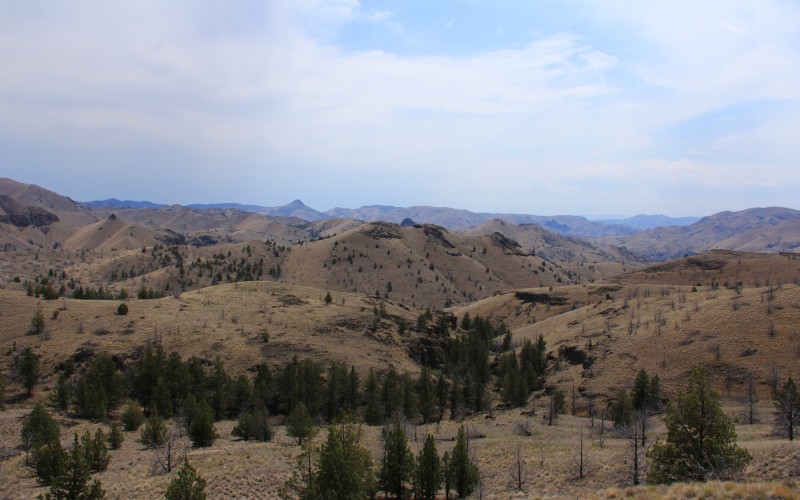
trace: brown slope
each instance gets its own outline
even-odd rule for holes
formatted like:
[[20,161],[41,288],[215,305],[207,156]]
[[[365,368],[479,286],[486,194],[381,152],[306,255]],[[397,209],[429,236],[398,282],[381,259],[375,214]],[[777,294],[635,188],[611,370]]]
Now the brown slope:
[[[729,244],[725,244],[720,248],[747,249],[751,251],[774,251],[768,245],[759,247],[751,244],[753,238],[760,234],[757,230],[772,228],[781,231],[778,227],[784,224],[800,221],[800,211],[778,207],[769,208],[756,208],[735,212],[722,212],[702,219],[694,224],[683,227],[674,226],[657,228],[641,232],[629,237],[600,239],[600,243],[623,247],[633,252],[644,255],[654,260],[665,260],[679,257],[685,254],[697,254],[717,247],[722,242],[749,232],[749,240],[737,239],[735,248]],[[791,230],[796,235],[796,228]]]
[[762,228],[755,228],[714,244],[714,248],[750,252],[796,252],[800,247],[800,220],[789,220],[778,223],[774,226]]
[[658,284],[667,284],[689,286],[709,286],[716,284],[723,288],[734,287],[739,281],[744,286],[758,287],[770,284],[800,283],[800,254],[788,253],[779,254],[738,252],[723,250],[715,250],[703,254],[678,259],[638,269],[608,280],[607,283]]
[[144,246],[152,246],[158,243],[177,244],[185,243],[185,237],[169,230],[157,229],[138,224],[132,224],[113,215],[107,219],[88,225],[73,232],[63,243],[63,249],[70,251],[107,251],[139,249]]
[[463,303],[488,296],[501,290],[550,284],[583,282],[588,278],[530,254],[512,241],[499,235],[473,236],[450,232],[438,226],[424,225],[405,227],[387,223],[368,223],[336,236],[293,248],[283,264],[282,280],[297,283],[305,283],[324,289],[355,291],[370,294],[389,295],[392,299],[417,307],[443,307],[450,304]]
[[[371,329],[374,319],[373,309],[377,302],[365,296],[333,292],[334,304],[324,304],[324,291],[306,287],[264,282],[223,285],[156,300],[128,300],[129,312],[125,317],[116,315],[117,301],[87,301],[75,300],[39,301],[20,292],[0,290],[0,307],[4,312],[4,320],[0,326],[0,348],[4,353],[15,345],[18,350],[30,347],[42,357],[43,388],[50,383],[57,364],[71,357],[84,361],[81,354],[106,352],[128,361],[148,342],[159,341],[167,352],[176,351],[185,359],[193,355],[212,362],[218,355],[232,374],[244,373],[265,360],[273,367],[283,365],[295,355],[301,358],[309,357],[324,363],[335,361],[353,365],[359,370],[396,368],[400,371],[414,373],[418,370],[408,355],[418,335],[410,331],[400,334],[397,324],[401,319],[409,324],[415,316],[389,301],[384,304],[388,317],[379,319],[376,330]],[[46,320],[47,337],[25,335],[37,304],[41,304]],[[8,374],[13,357],[7,356],[0,363],[0,369]],[[63,306],[56,319],[52,319],[52,313]],[[265,330],[270,339],[265,343],[262,337]]]
[[588,393],[608,398],[616,387],[630,387],[637,372],[642,368],[660,377],[668,396],[672,397],[684,386],[687,375],[693,368],[703,367],[711,374],[714,384],[727,396],[741,397],[745,394],[747,374],[752,373],[755,378],[760,399],[770,397],[773,365],[781,380],[800,375],[796,361],[800,295],[800,286],[786,285],[769,295],[765,288],[746,288],[741,291],[702,288],[692,293],[688,287],[628,285],[612,295],[612,300],[597,300],[564,313],[514,330],[514,340],[534,339],[543,333],[550,350],[557,356],[561,349],[567,349],[592,358],[588,364],[572,364],[570,357],[562,355],[560,366],[550,381],[567,389],[574,382],[579,395],[579,406],[586,407]]
[[561,236],[535,224],[524,224],[518,225],[498,219],[494,219],[463,233],[469,235],[488,235],[499,233],[519,243],[522,248],[543,258],[582,275],[589,279],[600,279],[618,274],[626,267],[638,266],[643,259],[629,253],[616,248],[605,250],[596,247],[588,242],[575,238]]

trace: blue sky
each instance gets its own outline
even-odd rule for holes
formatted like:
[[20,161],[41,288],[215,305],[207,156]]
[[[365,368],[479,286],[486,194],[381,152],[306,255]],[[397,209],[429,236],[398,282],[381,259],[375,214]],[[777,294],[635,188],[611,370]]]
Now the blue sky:
[[477,211],[552,214],[663,213],[676,216],[776,205],[798,208],[800,141],[800,4],[793,1],[624,2],[495,0],[368,1],[342,0],[68,2],[33,1],[0,3],[0,175],[44,186],[79,200],[113,197],[172,203],[236,202],[278,206],[298,197],[318,210],[372,204],[449,206]]

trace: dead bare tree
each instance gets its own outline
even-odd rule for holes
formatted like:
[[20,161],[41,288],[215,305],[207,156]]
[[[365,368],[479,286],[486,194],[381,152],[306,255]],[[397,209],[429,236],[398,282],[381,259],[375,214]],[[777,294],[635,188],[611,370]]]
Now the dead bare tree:
[[583,479],[586,473],[587,464],[584,447],[583,429],[580,429],[580,434],[578,455],[579,456],[575,457],[576,467],[578,474],[579,479]]
[[512,467],[512,478],[515,484],[518,491],[522,491],[525,480],[525,464],[522,458],[519,442],[516,447],[515,462],[514,467]]
[[162,445],[153,447],[154,456],[151,468],[152,474],[163,473],[170,473],[176,467],[183,463],[187,451],[190,447],[187,439],[181,436],[180,430],[175,426],[168,431],[165,439]]
[[756,402],[755,383],[754,378],[752,372],[749,372],[747,379],[747,392],[746,396],[747,408],[747,413],[746,417],[749,424],[752,425],[756,422],[757,418],[756,411]]

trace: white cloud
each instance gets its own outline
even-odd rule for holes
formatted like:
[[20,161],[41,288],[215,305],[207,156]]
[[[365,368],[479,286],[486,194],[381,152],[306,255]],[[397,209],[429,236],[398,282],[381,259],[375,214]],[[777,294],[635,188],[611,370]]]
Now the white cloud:
[[[798,46],[800,7],[786,2],[644,3],[586,3],[588,15],[595,23],[613,27],[635,48],[626,51],[591,33],[558,32],[539,36],[523,46],[461,55],[401,55],[385,51],[352,52],[335,44],[336,36],[350,22],[372,22],[410,37],[394,13],[365,7],[356,1],[297,0],[231,4],[143,2],[21,9],[0,19],[0,137],[20,137],[46,145],[69,144],[87,148],[113,145],[122,151],[147,149],[148,143],[216,158],[251,158],[253,162],[301,171],[337,169],[356,178],[381,172],[414,175],[474,188],[470,197],[478,199],[484,186],[500,194],[483,205],[506,203],[524,211],[525,191],[550,191],[552,203],[591,203],[592,184],[607,182],[657,191],[658,184],[718,186],[776,185],[790,177],[797,155],[800,50]],[[771,112],[737,130],[709,134],[707,142],[673,137],[688,121],[757,100],[787,102],[782,113]],[[397,188],[413,192],[414,179]],[[580,200],[564,199],[563,193],[574,193]]]

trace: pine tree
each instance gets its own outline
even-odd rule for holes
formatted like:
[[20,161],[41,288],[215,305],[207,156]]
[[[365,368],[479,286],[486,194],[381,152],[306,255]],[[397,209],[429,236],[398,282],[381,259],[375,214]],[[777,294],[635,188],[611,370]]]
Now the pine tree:
[[411,479],[413,470],[413,459],[404,430],[398,419],[394,424],[384,431],[384,454],[379,475],[379,482],[382,490],[393,495],[398,499],[403,498],[406,483]]
[[319,458],[319,469],[314,481],[314,487],[320,498],[331,499],[360,498],[369,498],[374,494],[376,485],[370,453],[360,445],[361,431],[357,425],[349,423],[328,426],[328,436],[320,449]]
[[68,378],[63,373],[58,376],[55,388],[51,394],[51,404],[58,410],[65,411],[69,406],[72,394],[70,393],[72,392],[68,382]]
[[636,410],[640,410],[646,407],[651,398],[650,397],[650,377],[644,369],[641,369],[638,373],[634,382],[633,395],[632,400],[633,406]]
[[194,413],[189,430],[189,436],[192,442],[195,447],[207,447],[212,445],[217,436],[212,409],[206,401],[201,401],[198,405]]
[[33,388],[40,376],[40,357],[33,352],[31,348],[27,348],[22,354],[19,363],[19,371],[23,380],[23,384],[27,391],[27,395],[31,396],[33,392]]
[[628,427],[633,423],[634,413],[634,404],[629,392],[623,388],[619,388],[616,393],[614,401],[609,406],[610,416],[616,428]]
[[108,438],[108,442],[109,446],[112,450],[116,450],[120,448],[124,440],[124,436],[119,425],[115,422],[111,424],[111,429]]
[[154,448],[162,445],[166,439],[167,431],[164,419],[160,417],[157,413],[153,413],[146,421],[140,436],[140,442],[144,445],[150,448]]
[[417,390],[419,405],[419,411],[423,419],[423,423],[429,423],[435,419],[437,412],[437,399],[434,388],[430,378],[430,370],[425,366],[423,366],[417,382]]
[[722,410],[717,393],[710,386],[704,371],[696,368],[690,375],[687,388],[679,395],[676,403],[668,405],[664,419],[667,429],[666,440],[656,442],[648,454],[651,462],[648,474],[648,483],[669,483],[675,481],[702,481],[709,478],[725,478],[740,472],[752,459],[751,455],[744,449],[736,445],[736,433],[732,423]]
[[206,500],[206,495],[205,490],[206,482],[189,463],[187,458],[179,471],[177,476],[172,480],[165,494],[166,500]]
[[377,377],[374,371],[370,368],[365,389],[365,395],[366,405],[364,417],[365,422],[369,425],[380,425],[384,420],[384,411],[381,405]]
[[110,459],[108,454],[106,437],[102,430],[97,429],[94,439],[88,431],[81,437],[81,448],[84,455],[83,459],[90,471],[95,472],[106,470]]
[[272,437],[273,433],[268,421],[268,414],[265,409],[262,408],[244,413],[240,418],[232,431],[232,435],[246,441],[251,439],[258,441],[269,441]]
[[414,497],[424,500],[435,500],[438,491],[442,483],[442,465],[436,449],[435,442],[433,436],[429,434],[426,438],[423,448],[418,457],[416,463],[416,479],[417,491]]
[[67,458],[67,454],[63,449],[59,441],[53,441],[34,449],[31,455],[31,461],[30,465],[34,468],[38,482],[43,485],[51,485],[57,476],[61,473]]
[[31,449],[36,449],[40,447],[53,442],[58,443],[60,438],[60,430],[58,425],[49,414],[42,403],[37,403],[31,412],[26,418],[21,429],[21,435],[22,443],[26,450]]
[[44,332],[45,326],[45,322],[44,315],[41,308],[41,304],[37,304],[37,306],[31,320],[31,327],[28,333],[31,335],[38,335]]
[[65,455],[59,473],[53,478],[50,492],[43,498],[52,499],[70,499],[93,500],[104,498],[104,492],[98,480],[90,482],[90,467],[85,458],[85,450],[78,440],[77,434],[74,434],[73,449]]
[[299,402],[295,407],[291,414],[286,418],[286,426],[287,434],[298,440],[298,445],[302,445],[304,440],[312,438],[317,430],[314,420],[308,411],[304,403]]
[[463,424],[461,425],[458,432],[456,443],[449,461],[449,472],[452,479],[452,484],[459,498],[465,498],[474,491],[480,479],[478,468],[472,461],[469,455],[469,449]]
[[779,393],[775,404],[777,413],[776,417],[776,425],[784,431],[791,442],[794,439],[796,427],[800,424],[800,393],[791,376],[783,385]]

